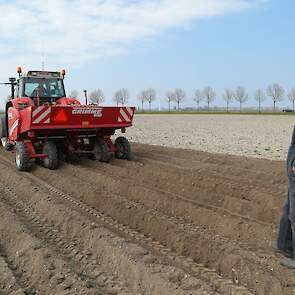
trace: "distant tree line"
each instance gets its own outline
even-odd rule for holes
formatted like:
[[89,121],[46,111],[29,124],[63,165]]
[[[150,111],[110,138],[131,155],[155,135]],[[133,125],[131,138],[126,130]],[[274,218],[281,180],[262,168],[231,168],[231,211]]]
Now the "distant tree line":
[[[257,103],[258,112],[261,112],[263,105],[268,96],[271,100],[273,105],[273,112],[275,112],[277,108],[277,104],[287,98],[292,104],[293,112],[295,109],[295,88],[292,88],[287,94],[282,86],[277,83],[271,84],[264,90],[260,88],[255,91],[254,98]],[[226,111],[229,112],[231,105],[234,101],[238,102],[240,112],[242,112],[244,104],[249,100],[249,94],[243,86],[239,86],[235,89],[226,88],[222,96],[225,102]],[[202,89],[195,90],[193,100],[196,104],[198,112],[200,110],[201,104],[204,103],[208,113],[217,95],[215,90],[211,86],[207,86]],[[182,105],[186,98],[186,92],[181,88],[176,88],[175,90],[166,92],[165,99],[170,112],[174,102],[178,111],[180,110]],[[148,110],[151,111],[153,102],[157,99],[156,89],[148,88],[143,90],[138,94],[137,98],[140,102],[141,106],[141,111],[145,111],[145,105],[148,104]],[[113,100],[117,106],[120,105],[126,105],[130,97],[130,92],[126,88],[122,88],[114,93]],[[105,97],[103,91],[100,89],[96,89],[89,93],[89,98],[92,103],[99,105],[104,102]],[[78,91],[74,90],[69,93],[69,97],[78,97]]]

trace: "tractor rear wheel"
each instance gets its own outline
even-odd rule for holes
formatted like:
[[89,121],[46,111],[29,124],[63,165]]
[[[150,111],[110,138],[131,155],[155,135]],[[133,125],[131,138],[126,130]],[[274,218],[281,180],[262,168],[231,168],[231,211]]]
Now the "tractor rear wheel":
[[44,144],[43,149],[43,153],[48,155],[47,156],[47,157],[42,159],[43,165],[44,167],[49,169],[51,170],[55,170],[58,166],[59,163],[58,158],[58,152],[56,144],[54,141],[46,141]]
[[94,159],[99,161],[108,163],[111,160],[112,156],[111,151],[110,153],[109,147],[105,140],[102,138],[96,138],[94,145],[93,151],[93,155]]
[[131,160],[131,149],[129,141],[124,137],[118,137],[115,141],[115,149],[116,147],[115,157],[119,159]]
[[29,171],[30,167],[31,169],[30,156],[29,151],[25,143],[21,142],[17,142],[16,144],[15,151],[15,159],[16,167],[18,171]]

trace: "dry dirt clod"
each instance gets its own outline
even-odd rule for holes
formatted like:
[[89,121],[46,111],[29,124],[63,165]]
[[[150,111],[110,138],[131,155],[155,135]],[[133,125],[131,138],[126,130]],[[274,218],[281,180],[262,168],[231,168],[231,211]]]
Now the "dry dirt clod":
[[145,255],[143,259],[143,261],[147,264],[152,264],[156,262],[156,258],[154,256],[150,255]]
[[58,273],[56,274],[52,277],[52,281],[56,282],[57,284],[61,284],[63,281],[64,283],[65,277],[63,274],[59,273]]
[[95,287],[95,283],[91,280],[87,280],[86,283],[86,287],[89,288],[94,288]]

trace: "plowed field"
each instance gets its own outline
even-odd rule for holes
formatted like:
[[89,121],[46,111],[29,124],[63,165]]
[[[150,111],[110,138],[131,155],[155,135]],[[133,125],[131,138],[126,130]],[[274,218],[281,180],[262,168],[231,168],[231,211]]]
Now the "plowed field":
[[77,164],[63,163],[58,170],[52,171],[36,165],[30,173],[18,173],[14,166],[13,154],[0,150],[0,294],[199,294],[295,294],[295,273],[280,266],[279,257],[272,253],[271,245],[276,236],[276,230],[286,189],[285,162],[274,161],[137,144],[133,146],[133,161],[112,160],[109,165],[82,158]]

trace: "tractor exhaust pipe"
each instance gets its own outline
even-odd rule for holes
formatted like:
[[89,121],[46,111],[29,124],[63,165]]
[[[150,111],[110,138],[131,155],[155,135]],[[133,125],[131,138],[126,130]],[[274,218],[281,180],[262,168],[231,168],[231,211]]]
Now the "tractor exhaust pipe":
[[85,105],[89,104],[88,103],[88,99],[87,90],[82,91],[84,92],[85,98]]

